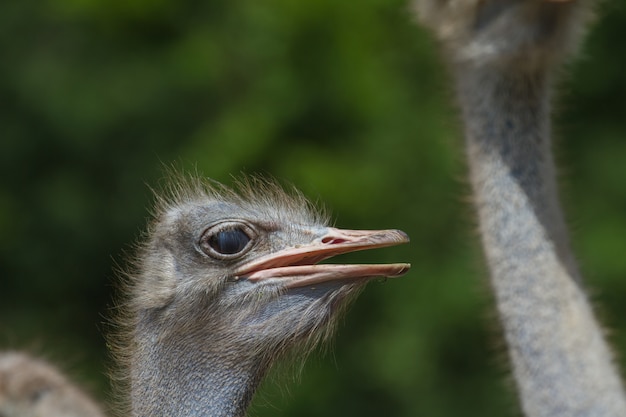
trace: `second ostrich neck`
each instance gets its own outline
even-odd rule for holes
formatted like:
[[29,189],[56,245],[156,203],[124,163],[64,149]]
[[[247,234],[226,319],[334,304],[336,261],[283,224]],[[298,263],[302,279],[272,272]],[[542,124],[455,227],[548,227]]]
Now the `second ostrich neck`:
[[138,347],[135,360],[136,366],[132,371],[132,411],[135,416],[239,417],[244,415],[256,389],[267,369],[260,359],[250,356],[241,356],[241,348],[213,341],[211,335],[192,334],[182,338],[158,338],[155,331],[141,340],[149,340],[150,345]]
[[545,69],[495,68],[487,66],[481,68],[457,68],[457,85],[465,126],[470,174],[483,242],[492,277],[492,282],[525,412],[533,416],[609,416],[626,415],[626,405],[621,395],[622,387],[610,361],[610,354],[582,289],[578,270],[570,250],[565,225],[558,202],[550,139],[550,74]]
[[[488,228],[482,239],[498,245],[486,245],[489,249],[503,245],[512,246],[516,249],[526,245],[544,244],[550,246],[544,251],[553,252],[570,276],[579,281],[579,274],[570,250],[565,223],[558,199],[551,145],[550,107],[551,77],[545,70],[531,69],[522,70],[514,68],[508,69],[488,67],[479,69],[475,68],[465,69],[456,77],[466,132],[466,140],[471,180],[475,190],[476,202],[480,210],[481,219]],[[533,253],[527,253],[528,259],[520,259],[519,254],[505,259],[525,263],[534,257]],[[524,236],[518,233],[523,230]]]

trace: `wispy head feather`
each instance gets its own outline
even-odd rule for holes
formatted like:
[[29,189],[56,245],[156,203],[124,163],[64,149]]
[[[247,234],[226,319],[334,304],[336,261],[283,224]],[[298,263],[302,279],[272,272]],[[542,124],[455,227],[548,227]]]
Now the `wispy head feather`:
[[304,224],[330,224],[330,217],[325,207],[318,202],[313,203],[308,199],[293,185],[282,186],[276,179],[254,175],[242,175],[233,179],[233,186],[229,187],[217,181],[207,178],[178,171],[170,170],[159,189],[154,190],[156,202],[154,216],[157,218],[170,210],[189,204],[204,204],[208,201],[215,200],[234,204],[244,209],[263,212],[268,215],[283,220]]

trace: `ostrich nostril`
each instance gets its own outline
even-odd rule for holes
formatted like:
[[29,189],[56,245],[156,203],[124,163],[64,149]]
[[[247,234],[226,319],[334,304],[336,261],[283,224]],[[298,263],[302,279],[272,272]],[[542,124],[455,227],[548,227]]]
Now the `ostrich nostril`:
[[330,237],[326,237],[322,239],[322,243],[327,244],[338,244],[343,243],[347,241],[346,239],[336,238]]

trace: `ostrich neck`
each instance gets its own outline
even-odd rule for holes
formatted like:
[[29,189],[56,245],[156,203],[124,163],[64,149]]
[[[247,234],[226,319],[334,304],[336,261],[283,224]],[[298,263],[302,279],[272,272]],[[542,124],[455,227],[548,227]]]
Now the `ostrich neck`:
[[131,365],[131,404],[133,416],[150,417],[160,416],[165,417],[238,417],[243,416],[266,369],[258,361],[251,357],[241,357],[240,351],[227,345],[219,346],[209,345],[210,337],[188,337],[177,340],[171,337],[173,344],[162,338],[139,338],[142,342],[137,349]]
[[545,70],[523,70],[518,68],[468,67],[456,69],[457,88],[464,121],[470,176],[483,244],[491,275],[491,280],[525,414],[529,416],[625,416],[626,412],[621,383],[610,360],[611,356],[582,289],[578,270],[569,245],[565,224],[558,200],[550,137],[550,77]]

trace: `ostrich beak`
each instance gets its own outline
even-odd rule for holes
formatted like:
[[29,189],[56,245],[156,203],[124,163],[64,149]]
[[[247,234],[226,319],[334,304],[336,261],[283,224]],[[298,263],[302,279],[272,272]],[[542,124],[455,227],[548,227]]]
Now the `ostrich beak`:
[[288,248],[254,260],[243,266],[237,271],[236,275],[251,282],[258,282],[272,280],[282,283],[286,288],[294,288],[318,284],[329,281],[366,279],[376,277],[397,277],[405,274],[410,269],[410,264],[406,263],[384,264],[317,264],[321,261],[337,255],[357,251],[392,246],[410,242],[407,234],[399,230],[345,230],[333,228],[325,228],[323,232],[309,244]]

